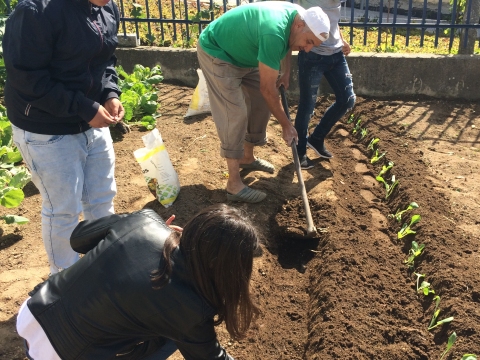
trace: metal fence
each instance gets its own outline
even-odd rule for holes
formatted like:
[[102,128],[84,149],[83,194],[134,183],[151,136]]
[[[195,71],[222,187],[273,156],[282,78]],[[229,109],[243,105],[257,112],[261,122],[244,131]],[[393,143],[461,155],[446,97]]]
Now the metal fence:
[[[420,39],[420,47],[424,46],[426,35],[434,39],[434,47],[438,47],[439,39],[448,40],[448,48],[450,52],[455,40],[467,47],[467,39],[473,39],[476,48],[478,45],[480,0],[391,0],[348,0],[342,4],[342,15],[340,26],[349,28],[349,41],[351,45],[357,44],[360,37],[360,44],[367,45],[367,33],[376,32],[376,46],[387,43],[387,37],[382,38],[382,34],[388,34],[388,43],[394,47],[400,36],[407,48],[413,35]],[[134,32],[143,44],[165,46],[189,47],[194,45],[203,28],[214,19],[230,9],[254,0],[136,0],[117,0],[121,13],[121,30],[124,35]]]

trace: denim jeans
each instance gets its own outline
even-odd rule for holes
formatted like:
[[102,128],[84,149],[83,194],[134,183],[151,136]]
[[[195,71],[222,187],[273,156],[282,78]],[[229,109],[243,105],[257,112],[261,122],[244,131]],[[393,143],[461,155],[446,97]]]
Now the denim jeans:
[[52,274],[67,268],[77,261],[80,256],[70,247],[70,237],[79,220],[79,216],[82,212],[85,220],[97,219],[114,213],[113,199],[116,193],[116,185],[114,177],[114,167],[115,157],[112,139],[108,128],[97,129],[93,128],[83,133],[71,135],[46,135],[28,132],[17,127],[12,124],[14,141],[32,175],[32,180],[42,196],[42,235]]
[[311,135],[315,139],[323,140],[335,124],[348,110],[353,108],[356,98],[353,89],[352,77],[345,57],[342,52],[327,56],[317,54],[311,51],[307,53],[303,51],[300,51],[298,57],[300,98],[295,123],[295,127],[299,137],[297,149],[300,157],[306,154],[306,146],[308,134],[308,127],[310,119],[316,103],[318,90],[323,75],[334,91],[336,99],[335,103],[330,106],[325,113]]

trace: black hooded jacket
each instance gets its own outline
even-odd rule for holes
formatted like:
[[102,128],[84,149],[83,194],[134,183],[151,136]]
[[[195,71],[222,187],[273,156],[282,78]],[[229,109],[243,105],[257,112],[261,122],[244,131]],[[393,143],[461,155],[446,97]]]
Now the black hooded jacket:
[[151,271],[157,269],[163,260],[162,253],[165,240],[171,231],[164,222],[153,210],[145,209],[129,215],[112,215],[96,220],[80,222],[71,236],[71,245],[74,250],[85,254],[79,261],[65,270],[50,277],[31,292],[27,306],[44,330],[55,350],[62,359],[106,360],[111,359],[140,359],[158,349],[166,337],[172,339],[186,360],[213,359],[232,359],[217,341],[213,322],[215,311],[197,291],[181,250],[177,247],[172,254],[173,266],[172,275],[167,286],[155,291],[151,283]]
[[5,101],[9,120],[18,127],[27,131],[41,134],[58,135],[77,134],[90,129],[88,122],[94,118],[100,105],[110,98],[119,96],[120,92],[117,84],[117,75],[114,68],[116,61],[114,51],[118,43],[117,38],[119,19],[118,9],[112,0],[103,7],[94,6],[87,0],[20,0],[6,22],[5,33],[3,40],[3,53],[7,74],[5,90]]

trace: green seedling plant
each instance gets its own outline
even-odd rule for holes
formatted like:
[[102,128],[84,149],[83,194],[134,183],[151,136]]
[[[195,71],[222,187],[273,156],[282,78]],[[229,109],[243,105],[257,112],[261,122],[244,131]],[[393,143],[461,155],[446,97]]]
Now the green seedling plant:
[[[22,160],[22,156],[18,150],[13,144],[12,127],[5,114],[6,108],[0,105],[0,192],[0,205],[8,209],[18,207],[24,199],[23,187],[31,180],[31,176],[29,172],[25,167],[14,165]],[[8,215],[0,216],[0,218],[8,224],[16,223],[21,225],[29,221],[25,218],[20,216]]]
[[361,130],[361,125],[360,127],[361,121],[360,117],[356,122],[356,123],[353,129],[352,130],[352,134],[356,134],[357,132]]
[[444,358],[444,357],[452,347],[455,342],[457,338],[456,332],[453,332],[450,336],[448,340],[446,348],[444,352],[442,352],[440,359],[441,360]]
[[369,143],[367,147],[367,151],[368,150],[374,151],[375,149],[375,145],[381,140],[378,138],[373,138]]
[[384,152],[380,154],[379,153],[378,149],[374,149],[375,153],[374,154],[370,160],[371,164],[377,163],[378,161],[386,155],[386,152]]
[[462,360],[477,360],[477,356],[474,354],[464,354],[461,359]]
[[422,281],[420,284],[420,279],[425,277],[425,274],[413,273],[417,276],[416,285],[417,293],[419,292],[423,292],[424,295],[427,296],[430,294],[435,294],[435,292],[432,287],[431,289],[431,284],[426,281]]
[[392,175],[390,185],[382,176],[378,176],[377,175],[376,180],[384,184],[386,193],[385,199],[388,199],[393,192],[396,187],[399,183],[399,181],[395,179],[395,175]]
[[412,267],[414,266],[414,262],[417,257],[420,256],[425,246],[426,245],[422,244],[419,245],[416,241],[412,241],[411,248],[409,251],[408,258],[403,262],[408,266]]
[[436,295],[433,299],[436,303],[433,315],[430,323],[427,329],[429,331],[443,324],[452,322],[454,319],[454,317],[450,317],[437,321],[438,316],[440,312],[439,306],[440,300],[440,296]]
[[416,231],[412,230],[411,228],[414,224],[418,223],[421,219],[421,215],[415,214],[417,215],[413,215],[410,221],[410,223],[404,223],[402,227],[397,234],[397,239],[401,239],[410,234],[416,234]]
[[406,209],[402,210],[398,209],[395,214],[390,214],[389,213],[388,218],[392,218],[396,220],[397,222],[401,222],[402,216],[404,213],[413,209],[419,208],[419,205],[415,202],[411,202]]
[[382,168],[377,177],[382,177],[394,166],[394,162],[390,161],[389,161],[387,165],[383,165]]
[[362,128],[360,134],[361,134],[361,138],[362,140],[366,137],[368,133],[368,129],[366,128]]
[[352,113],[347,120],[347,124],[353,123],[355,119],[355,114]]
[[141,124],[151,131],[156,125],[156,119],[159,115],[157,112],[159,105],[157,101],[158,97],[154,86],[164,80],[160,66],[156,66],[151,69],[138,64],[134,66],[133,74],[129,74],[120,66],[116,67],[119,78],[118,84],[122,92],[120,99],[125,110],[124,118],[126,122]]

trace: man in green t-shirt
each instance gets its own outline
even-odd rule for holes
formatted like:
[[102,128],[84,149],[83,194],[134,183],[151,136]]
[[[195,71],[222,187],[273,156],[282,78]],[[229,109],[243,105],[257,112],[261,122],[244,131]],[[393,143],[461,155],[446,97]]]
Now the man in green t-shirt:
[[[279,96],[278,87],[283,84],[288,89],[289,81],[291,52],[303,50],[307,52],[327,39],[330,26],[327,15],[317,6],[306,10],[297,5],[285,1],[268,1],[239,6],[227,12],[210,24],[200,35],[197,52],[200,65],[206,80],[213,117],[221,143],[220,155],[226,158],[229,176],[226,187],[228,200],[255,203],[264,199],[267,194],[244,185],[239,172],[240,168],[263,171],[274,173],[274,166],[268,162],[254,156],[253,147],[266,144],[266,129],[271,112],[282,126],[283,138],[289,146],[293,141],[298,142],[297,133],[283,110]],[[282,75],[279,77],[282,64]]]

